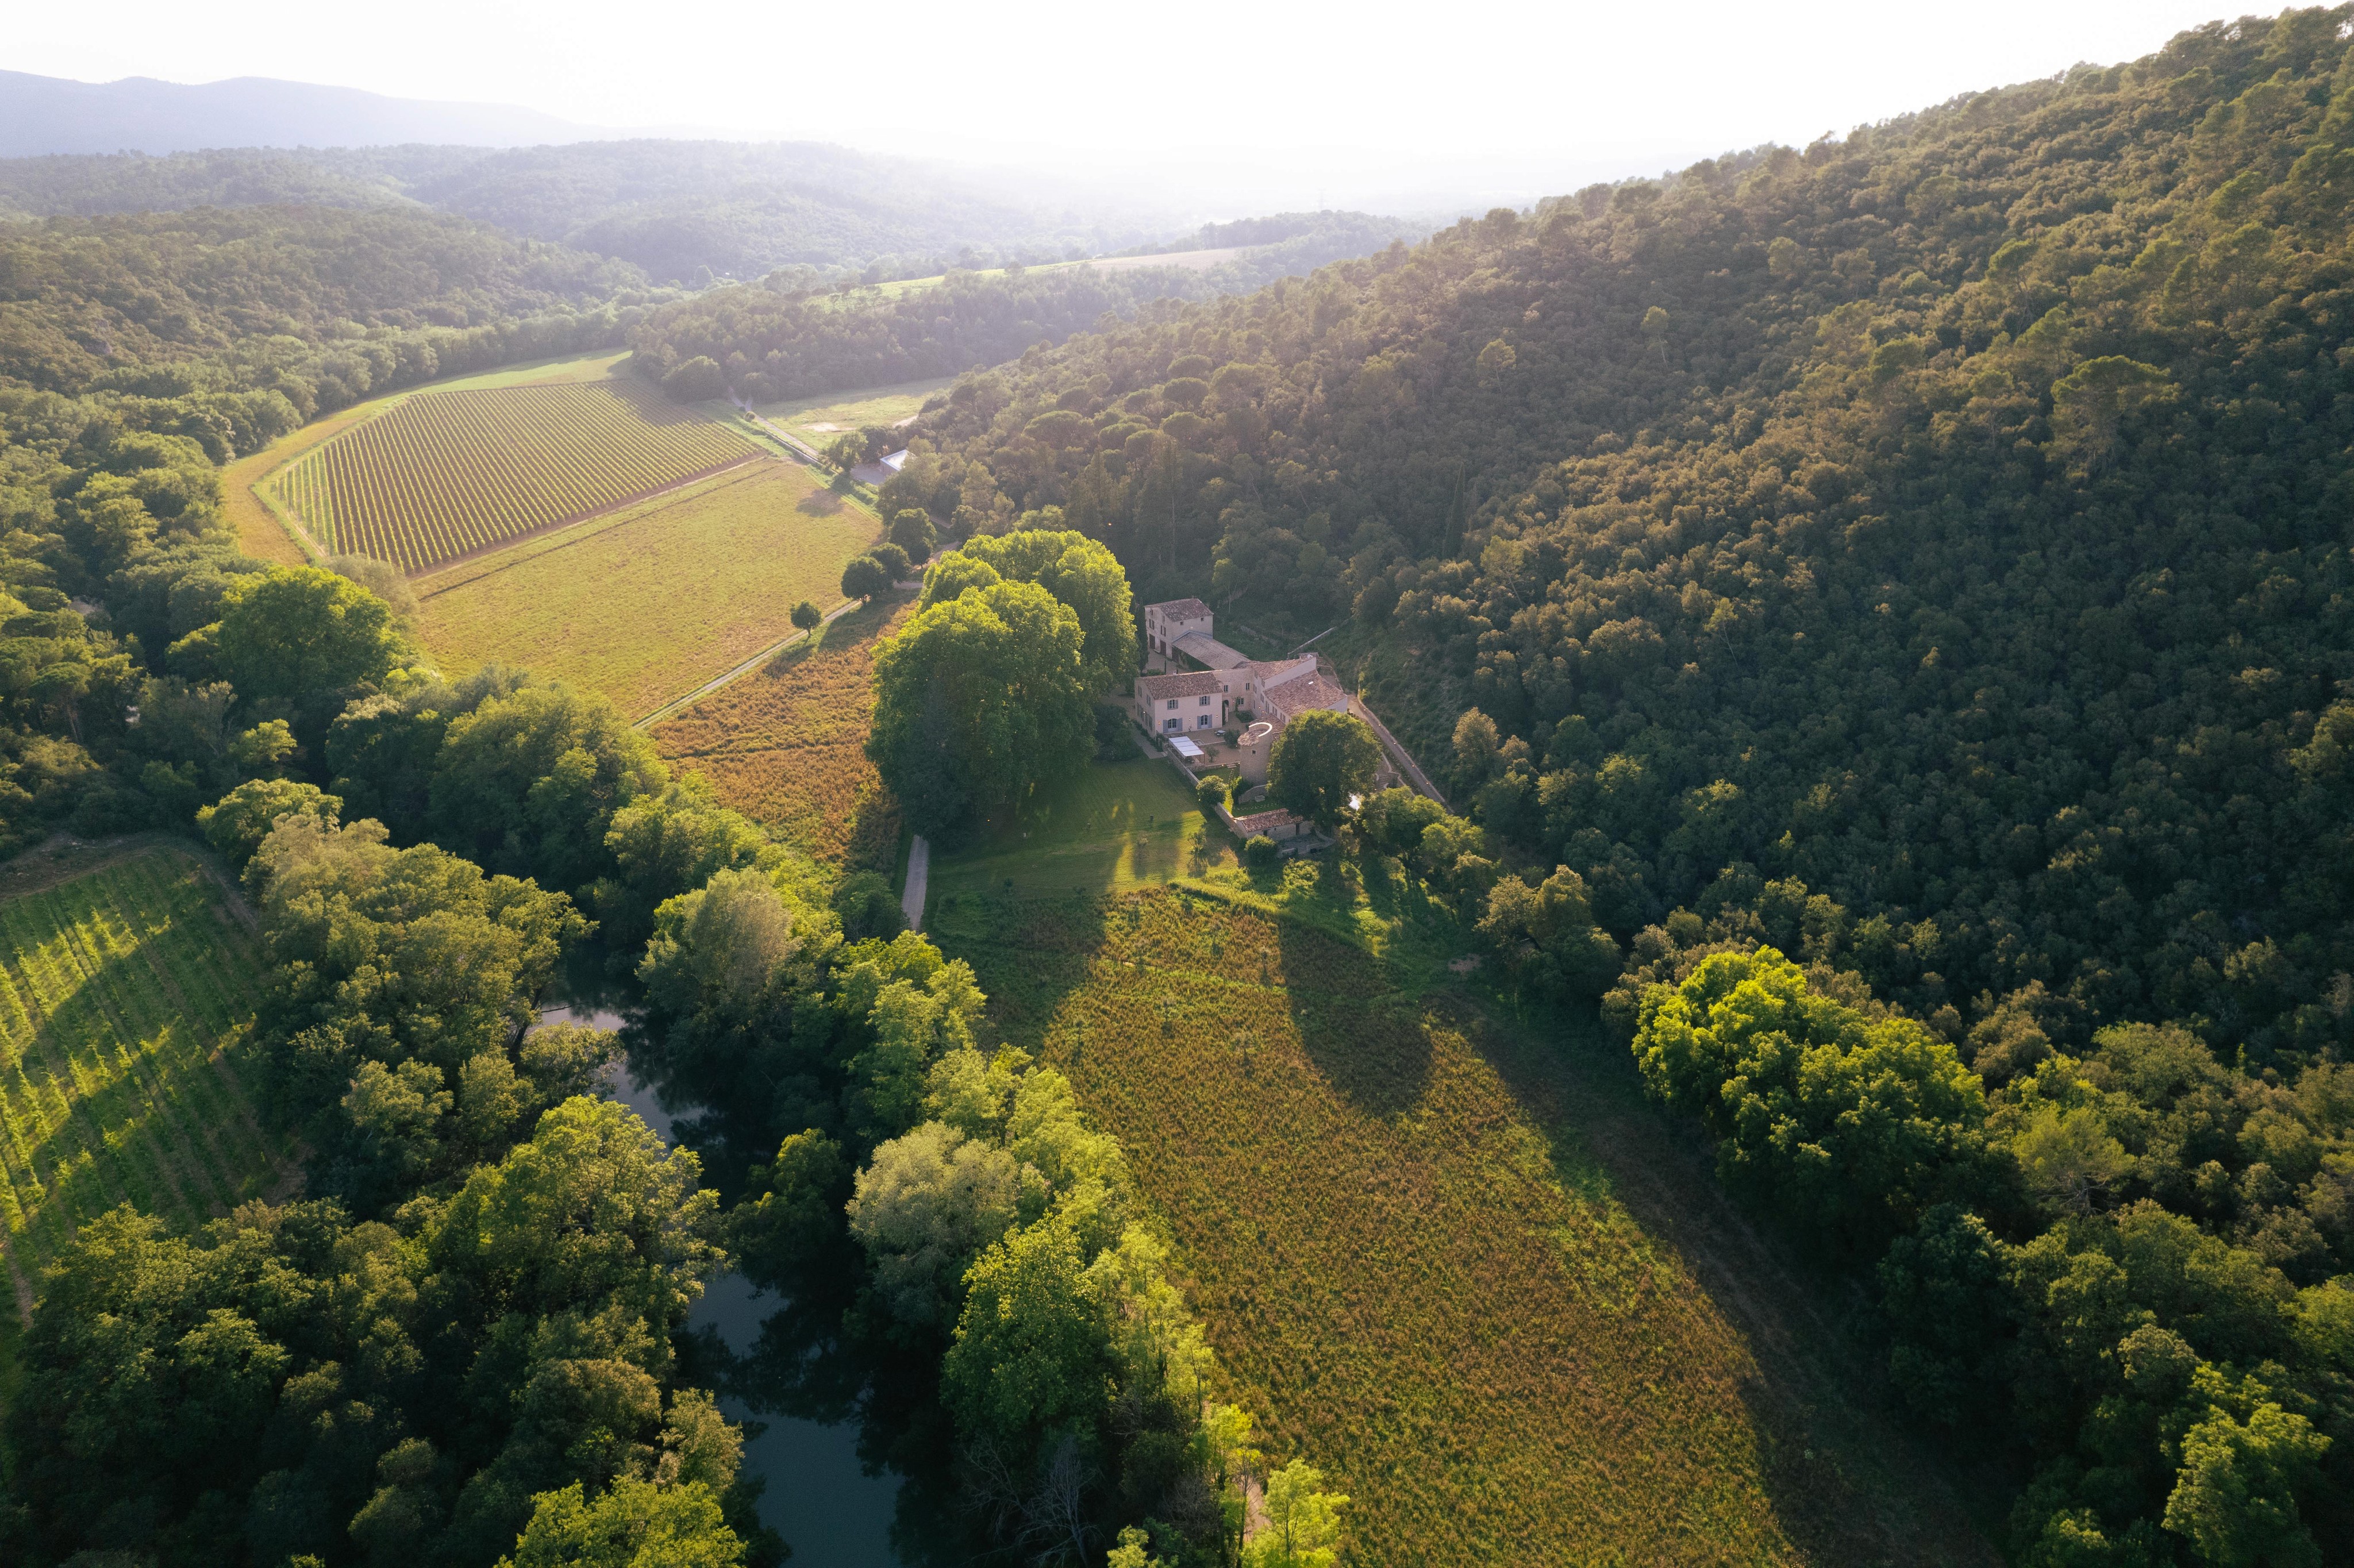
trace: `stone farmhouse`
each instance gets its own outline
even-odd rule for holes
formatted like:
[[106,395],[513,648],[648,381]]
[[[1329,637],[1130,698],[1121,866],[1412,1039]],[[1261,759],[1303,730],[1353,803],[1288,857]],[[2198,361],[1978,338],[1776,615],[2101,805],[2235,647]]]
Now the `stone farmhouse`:
[[1181,736],[1205,754],[1221,753],[1252,782],[1263,782],[1273,739],[1296,715],[1316,709],[1353,713],[1352,698],[1321,674],[1314,655],[1271,662],[1251,660],[1214,638],[1212,611],[1197,599],[1147,605],[1144,617],[1148,669],[1161,671],[1138,677],[1133,701],[1136,722],[1164,740]]

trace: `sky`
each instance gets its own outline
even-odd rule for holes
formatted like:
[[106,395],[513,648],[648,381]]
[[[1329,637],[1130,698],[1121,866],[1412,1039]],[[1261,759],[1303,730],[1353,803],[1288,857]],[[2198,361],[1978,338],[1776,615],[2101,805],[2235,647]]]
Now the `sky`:
[[410,0],[398,7],[318,5],[317,0],[111,0],[102,8],[26,6],[0,38],[0,68],[99,82],[133,74],[187,83],[258,75],[349,86],[400,97],[516,103],[602,127],[700,127],[751,137],[831,141],[868,151],[1060,171],[1089,179],[1290,197],[1283,205],[1403,205],[1419,190],[1515,201],[1771,141],[1797,144],[1967,92],[2150,52],[2175,32],[2232,14],[2221,0],[1691,0],[1670,5],[1471,0],[1409,6],[1214,0],[1157,7],[1085,0],[908,0],[861,13],[805,5],[648,7],[642,0]]

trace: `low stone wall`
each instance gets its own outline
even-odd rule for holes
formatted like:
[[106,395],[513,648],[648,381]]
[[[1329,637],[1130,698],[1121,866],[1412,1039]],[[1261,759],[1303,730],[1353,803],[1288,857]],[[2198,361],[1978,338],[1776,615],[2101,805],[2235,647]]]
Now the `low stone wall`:
[[1445,806],[1448,805],[1447,799],[1424,772],[1359,694],[1352,699],[1358,715],[1366,721],[1402,775],[1421,793]]

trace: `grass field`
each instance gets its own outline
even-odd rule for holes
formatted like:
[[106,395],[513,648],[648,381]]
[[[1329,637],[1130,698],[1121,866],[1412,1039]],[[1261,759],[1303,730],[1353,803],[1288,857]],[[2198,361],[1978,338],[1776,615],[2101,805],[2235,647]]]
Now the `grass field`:
[[753,449],[724,425],[669,403],[635,380],[602,378],[490,385],[411,396],[335,432],[263,480],[265,499],[286,508],[326,549],[370,555],[414,572],[628,503],[753,456]]
[[933,378],[845,393],[837,392],[759,406],[758,413],[821,452],[842,433],[869,426],[895,426],[918,413],[926,398],[953,385],[953,378]]
[[1625,1051],[1601,1042],[1591,1009],[1516,1022],[1504,1003],[1458,991],[1444,962],[1464,938],[1390,863],[1345,870],[1331,860],[1101,899],[964,890],[927,919],[944,951],[972,960],[1005,1036],[1068,1072],[1089,1110],[1122,1139],[1176,1241],[1193,1299],[1238,1395],[1261,1417],[1278,1456],[1307,1456],[1351,1495],[1351,1559],[1391,1564],[1994,1563],[1956,1498],[1880,1415],[1880,1396],[1823,1303],[1733,1213],[1691,1140],[1646,1106]]
[[1235,865],[1233,839],[1224,827],[1203,815],[1173,767],[1140,756],[1116,763],[1097,763],[1046,786],[1015,822],[998,824],[952,853],[934,853],[928,897],[934,902],[962,894],[996,895],[1010,891],[1025,897],[1123,893],[1182,877],[1200,877]]
[[904,621],[912,606],[902,601],[873,603],[828,623],[816,639],[784,651],[762,667],[650,727],[649,735],[672,766],[705,774],[721,801],[769,827],[780,839],[817,859],[847,868],[889,870],[899,831],[897,811],[863,750],[873,705],[871,679],[875,644]]
[[0,1032],[5,1053],[0,1063],[0,1217],[16,1304],[28,1305],[33,1282],[81,1223],[125,1200],[184,1230],[280,1185],[289,1151],[260,1130],[237,1075],[236,1055],[249,1028],[260,982],[260,948],[197,860],[175,847],[151,846],[52,885],[0,898]]
[[760,461],[702,483],[419,579],[421,639],[442,669],[461,673],[494,661],[604,693],[632,718],[651,713],[793,634],[789,611],[801,599],[833,607],[843,564],[880,531],[874,516],[821,487],[808,471],[780,461]]

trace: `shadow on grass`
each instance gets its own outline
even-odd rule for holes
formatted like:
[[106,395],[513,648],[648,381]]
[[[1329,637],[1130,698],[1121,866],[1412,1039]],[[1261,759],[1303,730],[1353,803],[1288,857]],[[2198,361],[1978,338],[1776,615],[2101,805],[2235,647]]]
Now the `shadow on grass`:
[[841,493],[837,493],[837,489],[812,489],[796,503],[796,510],[805,514],[817,515],[831,515],[841,511],[845,503]]
[[[1420,1103],[1429,1085],[1433,1054],[1429,1034],[1410,999],[1397,992],[1380,962],[1364,950],[1295,916],[1279,918],[1274,923],[1288,1009],[1303,1049],[1317,1069],[1355,1109],[1385,1120],[1405,1113]],[[1310,902],[1342,896],[1336,856],[1327,856],[1335,864],[1313,869],[1296,864],[1290,874],[1297,899],[1303,869],[1313,878],[1307,891]]]
[[1979,1527],[1993,1516],[1956,1495],[1954,1478],[1898,1416],[1871,1345],[1868,1312],[1855,1281],[1812,1264],[1784,1238],[1753,1224],[1716,1179],[1710,1150],[1695,1125],[1665,1114],[1646,1097],[1629,1050],[1608,1034],[1592,1003],[1493,997],[1451,1008],[1454,1023],[1503,1081],[1546,1140],[1555,1179],[1585,1202],[1617,1206],[1661,1257],[1670,1257],[1754,1357],[1754,1370],[1737,1383],[1778,1528],[1816,1563],[1999,1563]]
[[803,662],[823,652],[839,654],[879,635],[889,620],[897,604],[890,599],[873,599],[820,627],[815,634],[779,652],[761,667],[757,676],[773,679],[782,678]]

